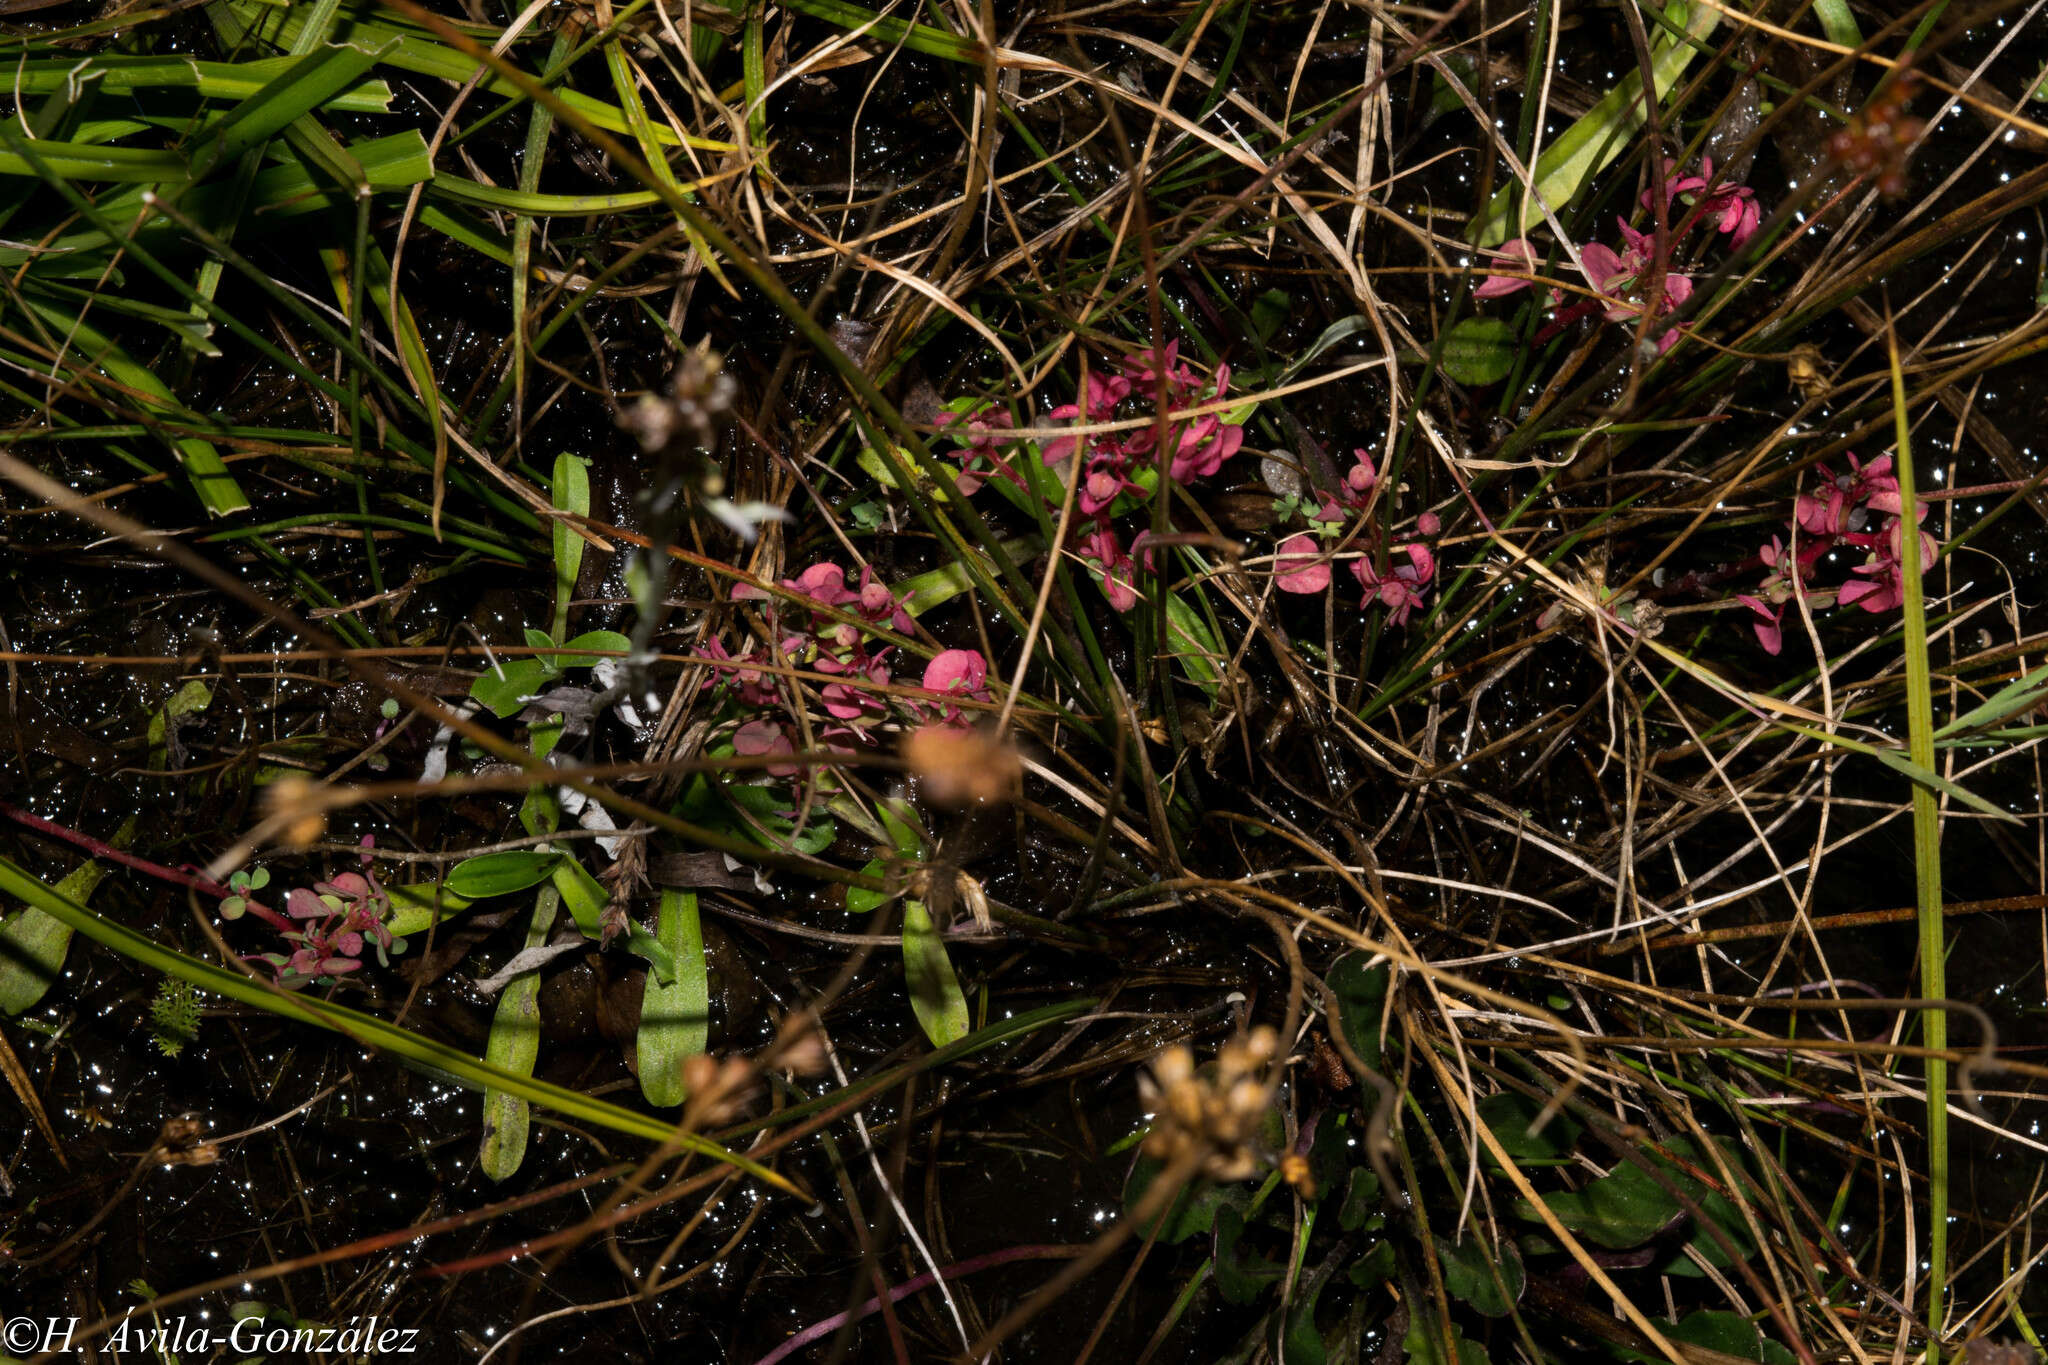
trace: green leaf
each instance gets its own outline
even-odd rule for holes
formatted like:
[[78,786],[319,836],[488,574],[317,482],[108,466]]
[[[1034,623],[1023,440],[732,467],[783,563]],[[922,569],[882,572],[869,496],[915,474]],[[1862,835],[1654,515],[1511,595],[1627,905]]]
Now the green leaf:
[[[1582,1192],[1561,1192],[1544,1196],[1544,1203],[1564,1226],[1588,1240],[1611,1249],[1627,1249],[1643,1244],[1673,1222],[1683,1210],[1673,1197],[1632,1166],[1623,1163],[1610,1174],[1591,1181]],[[1539,1217],[1526,1200],[1516,1200],[1514,1207],[1519,1216],[1533,1220]]]
[[1415,1311],[1411,1315],[1408,1331],[1402,1343],[1408,1365],[1489,1365],[1483,1346],[1465,1339],[1461,1328],[1453,1323],[1451,1331],[1452,1358],[1448,1361],[1439,1349],[1431,1330],[1435,1324],[1433,1314]]
[[1328,1354],[1326,1343],[1316,1324],[1316,1315],[1320,1294],[1329,1282],[1329,1275],[1317,1274],[1298,1287],[1295,1301],[1289,1306],[1283,1334],[1283,1356],[1288,1365],[1326,1365]]
[[1933,731],[1933,736],[1938,740],[1993,724],[2013,714],[2032,708],[2048,697],[2048,666],[2025,675],[2001,688],[1980,704]]
[[[1641,72],[1632,67],[1592,108],[1548,147],[1535,166],[1534,178],[1539,196],[1554,210],[1562,211],[1596,176],[1628,148],[1645,122]],[[1699,53],[1695,43],[1713,32],[1721,18],[1717,8],[1675,0],[1663,11],[1667,27],[1654,35],[1652,66],[1655,97],[1660,102]],[[1542,214],[1531,204],[1525,214],[1518,211],[1522,187],[1511,183],[1499,191],[1473,223],[1469,237],[1482,247],[1491,247],[1524,230],[1524,224],[1542,223]],[[1681,41],[1671,30],[1682,31],[1695,41]]]
[[1216,638],[1207,621],[1175,591],[1166,594],[1168,645],[1186,678],[1214,699],[1220,689],[1222,674],[1216,662],[1229,657],[1229,653]]
[[478,855],[459,862],[450,871],[446,879],[447,890],[467,900],[474,901],[525,890],[546,880],[565,856],[559,852],[516,849]]
[[[1159,1216],[1157,1241],[1166,1245],[1178,1244],[1198,1235],[1207,1235],[1213,1231],[1220,1209],[1228,1205],[1242,1212],[1251,1205],[1251,1192],[1242,1184],[1221,1184],[1197,1178],[1184,1188]],[[1128,1217],[1137,1207],[1164,1167],[1156,1158],[1141,1156],[1134,1163],[1124,1191],[1125,1212]],[[1141,1236],[1151,1232],[1148,1227],[1139,1230]]]
[[[8,88],[16,96],[59,94],[94,79],[103,93],[153,93],[167,89],[192,89],[205,98],[240,102],[253,97],[296,59],[282,56],[242,62],[200,61],[178,55],[138,56],[98,54],[26,60],[9,71]],[[365,82],[331,99],[325,107],[334,112],[390,113],[391,88],[382,81]]]
[[215,167],[269,141],[302,115],[319,108],[364,77],[382,54],[353,46],[325,46],[300,57],[294,57],[259,90],[192,135],[190,157],[193,179],[205,178]]
[[[859,915],[871,915],[896,894],[849,884],[846,890],[846,908],[849,913]],[[892,860],[878,858],[871,860],[860,869],[861,876],[887,881],[895,865]]]
[[1521,347],[1518,332],[1508,321],[1492,317],[1467,317],[1453,326],[1441,350],[1441,368],[1452,380],[1469,387],[1482,387],[1500,382],[1511,373]]
[[[0,1011],[15,1017],[35,1005],[60,977],[73,930],[62,921],[31,905],[0,921]],[[87,860],[74,869],[57,886],[58,893],[82,904],[89,900],[107,870],[102,862]],[[124,847],[132,837],[136,821],[132,816],[112,841],[116,848]]]
[[[514,1075],[531,1076],[537,1059],[541,1018],[539,1002],[540,973],[536,970],[523,972],[500,991],[486,1047],[485,1062]],[[507,1090],[492,1088],[485,1090],[479,1166],[494,1183],[510,1178],[521,1166],[529,1138],[531,1113],[527,1099]],[[546,943],[559,907],[559,896],[553,886],[543,886],[536,896],[523,947],[530,949]],[[483,855],[475,861],[504,855]]]
[[526,699],[539,693],[548,679],[557,674],[544,659],[538,656],[498,661],[496,668],[487,668],[471,685],[470,696],[502,719],[514,715],[526,705]]
[[2017,816],[1936,773],[1933,769],[1916,762],[1905,753],[1897,750],[1873,746],[1870,752],[1881,762],[1905,776],[1911,781],[1932,791],[1949,797],[1982,813],[2009,823],[2020,823]]
[[1293,298],[1284,290],[1273,288],[1264,291],[1253,300],[1249,313],[1255,333],[1263,340],[1269,342],[1285,323],[1292,310]]
[[1374,1219],[1380,1217],[1380,1182],[1375,1172],[1362,1166],[1351,1170],[1338,1217],[1340,1229],[1348,1233],[1365,1227]]
[[412,886],[387,886],[386,890],[394,906],[394,913],[386,923],[386,929],[398,938],[425,932],[437,922],[441,922],[471,906],[472,901],[445,887],[429,883]]
[[913,1012],[929,1040],[941,1048],[966,1036],[971,1030],[971,1020],[966,1002],[942,941],[924,905],[917,900],[904,900],[902,944],[906,980]]
[[682,1068],[687,1058],[704,1053],[708,1045],[709,983],[697,895],[693,892],[665,888],[659,903],[656,936],[675,964],[674,981],[663,984],[651,972],[645,981],[636,1046],[638,1077],[643,1096],[657,1109],[680,1105],[687,1097]]
[[549,656],[550,662],[559,669],[592,667],[604,657],[631,653],[631,640],[622,633],[608,630],[597,630],[580,634],[563,642],[561,650]]
[[1350,1045],[1367,1067],[1378,1070],[1381,1058],[1381,1015],[1389,980],[1389,968],[1384,964],[1368,968],[1369,955],[1355,952],[1347,955],[1332,967],[1325,980],[1337,997],[1343,1032]]
[[[154,370],[138,363],[124,349],[74,315],[70,316],[25,294],[19,295],[25,305],[72,339],[72,344],[95,362],[108,379],[137,395],[135,401],[147,412],[182,425],[205,425],[198,417],[184,408]],[[182,464],[201,502],[211,516],[223,516],[249,508],[251,503],[231,474],[216,447],[198,436],[166,436],[162,438]]]
[[1217,1208],[1214,1226],[1213,1274],[1218,1291],[1228,1303],[1241,1305],[1251,1303],[1270,1286],[1278,1282],[1285,1272],[1284,1267],[1268,1259],[1239,1250],[1239,1242],[1245,1227],[1242,1215],[1237,1208],[1226,1204]]
[[1512,1242],[1501,1242],[1491,1253],[1481,1237],[1470,1229],[1461,1241],[1453,1242],[1441,1237],[1434,1238],[1447,1291],[1487,1317],[1506,1317],[1520,1298],[1526,1283],[1521,1257]]
[[[553,869],[553,881],[579,928],[588,938],[601,938],[603,933],[603,914],[610,901],[610,894],[579,861],[564,855]],[[674,972],[672,964],[667,975],[673,978]]]
[[[1563,1114],[1553,1115],[1540,1132],[1530,1130],[1540,1111],[1534,1102],[1516,1092],[1503,1092],[1484,1098],[1477,1107],[1480,1119],[1491,1130],[1505,1152],[1520,1167],[1558,1166],[1571,1164],[1571,1154],[1583,1127]],[[1493,1169],[1500,1169],[1489,1150],[1480,1156]]]
[[[1770,1365],[1791,1365],[1797,1358],[1777,1342],[1764,1338],[1750,1318],[1728,1311],[1705,1310],[1692,1313],[1675,1323],[1660,1319],[1656,1324],[1660,1332],[1670,1340],[1698,1346],[1729,1356]],[[1661,1358],[1623,1349],[1618,1352],[1626,1360],[1661,1362]]]
[[[550,521],[555,571],[555,590],[552,638],[558,642],[566,638],[569,607],[581,569],[586,541],[567,521],[559,518]],[[555,509],[580,517],[588,517],[591,507],[587,461],[563,452],[556,459],[553,474],[552,496]]]
[[[1623,1162],[1576,1193],[1566,1192],[1544,1196],[1546,1205],[1563,1225],[1601,1246],[1619,1250],[1643,1245],[1686,1212],[1676,1197],[1634,1164]],[[1729,1200],[1659,1155],[1651,1154],[1667,1179],[1723,1231],[1744,1258],[1753,1253],[1740,1210]],[[1732,1262],[1718,1238],[1696,1226],[1686,1245],[1710,1265],[1723,1268]],[[1701,1273],[1683,1253],[1677,1253],[1659,1269],[1666,1274],[1695,1277]],[[1673,1155],[1690,1164],[1701,1165],[1703,1160],[1687,1140],[1674,1138],[1664,1145]],[[1517,1215],[1534,1221],[1538,1216],[1527,1201],[1515,1201]],[[1741,1170],[1739,1155],[1723,1144],[1723,1155],[1734,1169]]]
[[169,734],[174,722],[203,713],[211,704],[212,688],[200,679],[185,684],[152,713],[146,732],[149,766],[155,770],[167,767]]

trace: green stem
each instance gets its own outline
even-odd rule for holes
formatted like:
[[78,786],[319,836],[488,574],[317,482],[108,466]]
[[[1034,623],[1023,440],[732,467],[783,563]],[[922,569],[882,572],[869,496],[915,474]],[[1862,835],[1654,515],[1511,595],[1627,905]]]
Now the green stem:
[[[1895,467],[1901,503],[1901,559],[1904,594],[1904,639],[1910,755],[1915,764],[1932,771],[1934,760],[1932,700],[1914,474],[1905,388],[1895,337],[1890,344],[1890,364],[1897,433]],[[1947,1062],[1931,1054],[1926,1061],[1929,1226],[1928,1233],[1928,1360],[1933,1365],[1940,1360],[1946,1269],[1946,1225],[1948,1217]],[[1945,1000],[1945,961],[1938,812],[1934,792],[1918,782],[1912,789],[1921,993],[1930,1000]],[[1925,1041],[1931,1052],[1947,1048],[1946,1013],[1935,1007],[1924,1014]]]

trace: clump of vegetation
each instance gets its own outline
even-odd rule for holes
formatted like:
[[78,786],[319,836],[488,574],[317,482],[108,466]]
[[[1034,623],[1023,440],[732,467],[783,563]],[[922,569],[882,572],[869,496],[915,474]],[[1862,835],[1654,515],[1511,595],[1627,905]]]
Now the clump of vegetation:
[[1280,1362],[2031,1360],[2043,975],[2042,477],[2041,16],[2019,7],[1557,2],[1513,12],[1239,1],[864,8],[838,0],[564,7],[210,2],[141,12],[14,5],[0,145],[5,541],[0,1064],[34,1131],[3,1172],[26,1213],[2,1227],[10,1303],[78,1319],[76,1346],[188,1311],[341,1327],[381,1319],[481,1361],[530,1349],[731,1359]]

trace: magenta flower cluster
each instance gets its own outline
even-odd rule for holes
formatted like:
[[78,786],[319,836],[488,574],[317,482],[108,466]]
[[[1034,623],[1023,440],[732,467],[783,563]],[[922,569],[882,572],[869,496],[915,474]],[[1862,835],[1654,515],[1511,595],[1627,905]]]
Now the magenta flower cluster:
[[[1736,600],[1750,610],[1754,632],[1764,649],[1775,656],[1782,649],[1784,606],[1801,595],[1815,608],[1853,605],[1873,614],[1894,610],[1904,602],[1904,560],[1906,541],[1902,500],[1890,455],[1863,464],[1850,453],[1847,473],[1837,474],[1826,464],[1816,465],[1820,485],[1797,496],[1788,526],[1793,536],[1793,549],[1777,536],[1760,549],[1758,557],[1767,574],[1754,594],[1738,594]],[[1816,588],[1810,579],[1817,564],[1840,546],[1862,551],[1864,561],[1853,568],[1851,579],[1833,588]],[[1939,543],[1916,524],[1926,519],[1927,504],[1917,502],[1915,535],[1922,571],[1933,568]]]
[[[894,716],[915,723],[964,727],[971,722],[960,701],[990,702],[986,662],[976,650],[946,650],[937,655],[924,670],[921,683],[929,698],[892,696],[888,689],[898,687],[892,646],[877,643],[870,632],[885,629],[904,635],[914,630],[908,596],[898,597],[864,566],[857,587],[849,586],[843,567],[824,561],[781,583],[784,591],[814,609],[791,613],[790,604],[746,583],[732,589],[734,600],[770,600],[770,624],[780,665],[807,669],[839,679],[820,688],[820,703],[832,722],[813,734],[823,746],[850,751],[869,742],[873,728]],[[705,642],[705,654],[722,663],[725,682],[741,710],[750,715],[732,736],[736,753],[748,755],[794,755],[801,734],[778,688],[775,673],[761,667],[752,641],[735,657],[715,637]],[[783,777],[800,771],[800,765],[770,765],[769,772]],[[858,619],[859,624],[831,614],[835,611]]]
[[[1317,507],[1306,514],[1313,531],[1294,534],[1282,542],[1276,555],[1275,587],[1294,595],[1325,592],[1332,583],[1331,558],[1321,547],[1322,540],[1343,537],[1345,525],[1355,513],[1362,518],[1357,538],[1363,542],[1363,551],[1349,560],[1348,568],[1364,591],[1366,605],[1377,602],[1388,609],[1390,625],[1403,626],[1423,600],[1435,576],[1435,558],[1431,548],[1420,540],[1391,546],[1386,571],[1376,569],[1378,529],[1366,514],[1371,509],[1379,482],[1378,471],[1367,450],[1358,449],[1338,491],[1316,490]],[[1417,519],[1416,534],[1431,538],[1442,530],[1436,514],[1424,511]]]
[[[1619,219],[1620,250],[1593,241],[1577,247],[1579,268],[1594,297],[1565,307],[1563,290],[1552,288],[1550,295],[1553,317],[1536,338],[1539,344],[1580,319],[1598,312],[1609,321],[1633,323],[1650,306],[1648,296],[1661,263],[1662,286],[1656,311],[1660,317],[1686,304],[1695,289],[1692,278],[1674,267],[1668,252],[1660,262],[1654,236],[1636,230],[1624,219]],[[1706,158],[1698,174],[1679,176],[1675,163],[1666,162],[1664,186],[1667,211],[1681,201],[1692,210],[1675,224],[1674,243],[1687,224],[1706,222],[1730,238],[1731,249],[1740,250],[1760,228],[1761,212],[1753,193],[1747,186],[1713,185],[1713,162]],[[1491,254],[1501,262],[1533,276],[1543,256],[1527,239],[1514,239]],[[1495,273],[1486,277],[1474,292],[1478,298],[1499,298],[1530,288],[1531,279]],[[1678,340],[1679,328],[1664,331],[1655,343],[1660,355]],[[1643,194],[1644,208],[1654,207],[1654,189]]]
[[297,990],[315,981],[361,970],[365,947],[374,949],[380,965],[389,965],[388,953],[404,951],[404,942],[391,934],[387,922],[393,912],[389,896],[370,869],[374,839],[366,835],[362,841],[361,871],[344,871],[310,888],[294,888],[286,895],[285,912],[294,927],[279,931],[294,946],[289,953],[267,952],[249,956],[244,960],[264,963],[272,969],[278,986]]
[[[1150,413],[1162,389],[1171,418],[1166,426],[1167,476],[1180,484],[1215,475],[1243,446],[1243,428],[1214,412],[1186,417],[1187,410],[1222,401],[1229,391],[1230,368],[1222,364],[1206,379],[1181,357],[1176,341],[1159,350],[1129,356],[1108,373],[1089,373],[1079,401],[1058,406],[1049,413],[1050,420],[1102,424]],[[1155,422],[1126,431],[1085,433],[1054,438],[1042,447],[1046,466],[1072,465],[1080,527],[1071,541],[1117,611],[1130,611],[1138,601],[1137,573],[1153,567],[1145,531],[1126,542],[1116,523],[1118,501],[1127,494],[1140,500],[1147,493],[1138,476],[1159,466],[1159,428]],[[1022,490],[1029,487],[1003,454],[1012,424],[1007,414],[987,406],[947,418],[961,444],[953,453],[964,465],[955,482],[961,495],[970,495],[992,478],[1002,478]]]

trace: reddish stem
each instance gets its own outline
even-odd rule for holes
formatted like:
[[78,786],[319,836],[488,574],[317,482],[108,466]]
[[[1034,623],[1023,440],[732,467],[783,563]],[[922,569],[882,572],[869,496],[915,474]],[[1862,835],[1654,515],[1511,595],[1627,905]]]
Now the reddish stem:
[[[992,1252],[941,1268],[938,1275],[951,1280],[1014,1261],[1036,1259],[1070,1259],[1083,1255],[1087,1247],[1055,1245],[1025,1245]],[[834,1332],[850,1321],[857,1322],[875,1314],[881,1308],[881,1297],[875,1296],[851,1312],[842,1312],[812,1324],[757,1360],[753,1365],[775,1365],[803,1347]],[[926,1271],[888,1290],[888,1299],[892,1305],[933,1285],[937,1279],[932,1272]]]
[[[192,888],[202,895],[218,901],[239,894],[235,890],[187,869],[172,868],[128,853],[81,831],[71,829],[10,805],[0,804],[0,814],[41,834],[76,846],[94,858],[118,864],[174,884]],[[282,931],[290,931],[294,927],[288,918],[244,896],[247,911]]]

